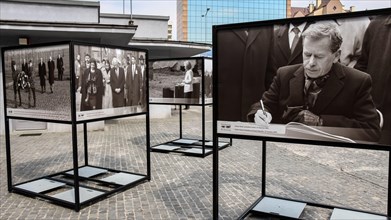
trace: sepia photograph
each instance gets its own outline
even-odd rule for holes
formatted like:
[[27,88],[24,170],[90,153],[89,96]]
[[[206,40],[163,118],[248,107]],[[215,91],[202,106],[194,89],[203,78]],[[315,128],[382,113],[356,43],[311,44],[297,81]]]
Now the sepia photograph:
[[210,104],[213,103],[213,64],[212,59],[204,59],[204,94],[205,102],[206,104]]
[[149,62],[150,74],[149,82],[150,96],[150,103],[195,104],[202,104],[202,90],[203,62],[203,58],[190,58],[188,59],[156,60]]
[[71,108],[70,85],[71,74],[70,71],[70,63],[69,59],[70,55],[69,44],[64,45],[47,46],[8,50],[4,51],[4,65],[7,115],[12,116],[32,118],[55,120],[67,121],[71,120]]
[[318,20],[314,18],[294,19],[289,23],[282,23],[255,25],[247,28],[243,25],[237,28],[221,28],[216,30],[218,89],[218,114],[219,132],[227,134],[238,134],[254,136],[267,136],[319,140],[383,144],[391,145],[391,96],[386,88],[390,81],[390,45],[391,28],[389,15],[377,16],[346,17],[327,20]]
[[146,52],[142,51],[118,49],[114,48],[91,46],[85,46],[74,44],[74,71],[75,89],[77,116],[77,120],[85,120],[146,112],[147,108],[147,77],[148,71],[146,63]]

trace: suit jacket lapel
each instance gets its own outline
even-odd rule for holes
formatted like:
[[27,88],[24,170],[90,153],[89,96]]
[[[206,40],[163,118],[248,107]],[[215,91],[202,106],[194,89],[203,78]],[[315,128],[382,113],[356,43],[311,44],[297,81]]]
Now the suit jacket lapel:
[[290,56],[288,61],[288,65],[299,56],[302,56],[302,50],[303,52],[302,46],[303,48],[302,40],[301,36],[293,52]]
[[318,113],[323,111],[333,100],[344,86],[344,80],[345,74],[340,64],[334,64],[331,71],[330,72],[330,77],[327,81],[321,92],[319,94],[316,102],[312,110],[314,113]]
[[248,34],[246,46],[246,51],[250,45],[251,47],[251,45],[257,37],[260,32],[260,29],[249,29]]
[[247,37],[244,31],[244,29],[239,29],[241,30],[234,30],[233,32],[241,39],[243,43],[246,43],[247,39]]
[[[304,69],[302,65],[301,67],[297,69],[290,81],[289,83],[290,97],[289,95],[288,105],[291,106],[298,106],[303,105],[304,101],[303,91],[304,85]],[[280,88],[283,89],[285,88]]]
[[[291,62],[295,60],[298,56],[302,56],[303,46],[302,38],[301,36],[293,52],[290,56],[288,61],[288,65],[292,63]],[[308,28],[311,23],[307,22],[304,28],[302,33]],[[288,27],[287,30],[289,27],[288,25]],[[288,47],[289,49],[289,44]]]
[[289,27],[288,25],[284,25],[279,28],[277,32],[277,44],[278,48],[282,51],[282,53],[286,60],[289,60],[290,56],[291,56],[290,51],[289,42],[288,31]]

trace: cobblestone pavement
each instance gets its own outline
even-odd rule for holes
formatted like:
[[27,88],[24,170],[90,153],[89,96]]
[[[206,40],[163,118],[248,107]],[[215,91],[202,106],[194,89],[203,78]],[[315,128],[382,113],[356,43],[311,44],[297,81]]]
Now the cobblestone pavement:
[[[184,156],[177,154],[151,153],[152,181],[143,183],[85,208],[77,212],[45,201],[7,192],[6,165],[4,136],[1,136],[0,205],[0,219],[162,219],[212,219],[212,155],[203,158]],[[386,213],[388,163],[388,153],[364,150],[279,143],[270,143],[267,147],[267,194],[272,195],[364,210],[382,213]],[[234,139],[233,145],[219,152],[219,213],[220,219],[237,219],[261,194],[261,142]],[[145,127],[145,118],[108,120],[103,131],[89,131],[89,163],[93,165],[146,174]],[[14,133],[11,137],[13,182],[18,183],[72,168],[71,133],[44,133],[39,136],[20,136]],[[179,137],[177,110],[170,119],[151,119],[151,145],[162,143]],[[201,138],[200,108],[192,106],[189,110],[183,112],[183,137]],[[301,217],[305,219],[329,219],[332,210],[307,206]],[[211,108],[207,107],[207,138],[211,139]],[[79,161],[83,165],[82,133],[79,133]],[[249,215],[248,219],[268,219]]]

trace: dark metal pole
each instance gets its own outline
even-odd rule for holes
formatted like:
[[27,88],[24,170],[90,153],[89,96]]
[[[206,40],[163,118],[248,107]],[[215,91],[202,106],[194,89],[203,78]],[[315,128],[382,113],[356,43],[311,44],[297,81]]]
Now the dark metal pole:
[[87,127],[87,123],[83,123],[83,127],[84,139],[84,143],[85,163],[86,167],[89,163],[88,162],[88,138]]
[[204,83],[205,83],[204,77],[205,79],[205,59],[203,59],[202,66],[203,64],[202,69],[203,73],[202,78],[201,92],[202,104],[202,152],[204,158],[205,156],[205,89],[204,91],[205,87]]
[[[150,137],[150,110],[149,99],[150,95],[149,90],[149,62],[146,62],[145,84],[146,98],[146,123],[146,134],[147,160],[147,178],[149,182],[151,179],[151,159],[150,152],[151,154]],[[145,53],[146,59],[147,60],[149,60],[148,53]]]
[[[217,220],[219,215],[219,198],[218,200],[219,194],[219,154],[218,156],[219,151],[216,149],[218,145],[217,127],[218,113],[218,91],[217,87],[218,77],[218,59],[213,59],[213,71],[217,71],[213,75],[213,105],[212,124],[212,128],[213,150],[213,160],[212,164],[213,170],[213,199],[212,197],[213,205],[213,220]],[[216,31],[213,27],[213,43],[215,43],[217,39],[216,35]],[[217,49],[218,45],[216,44],[213,48],[213,54],[217,54]]]
[[151,151],[150,146],[150,122],[149,107],[147,107],[146,120],[146,141],[147,159],[147,177],[149,181],[151,179],[151,175],[150,152]]
[[182,139],[182,106],[180,103],[179,108],[179,116],[180,118],[179,117],[180,129],[180,139]]
[[216,127],[217,123],[214,119],[213,124],[213,219],[216,220],[218,219],[219,211],[219,198],[218,200],[219,194],[219,156],[217,131]]
[[388,191],[387,208],[387,215],[390,219],[391,215],[391,151],[389,151],[389,158],[388,175]]
[[265,196],[266,194],[266,141],[263,140],[262,143],[262,187],[261,192],[262,190],[262,196]]
[[[71,101],[71,110],[72,132],[72,140],[73,162],[74,185],[75,207],[75,211],[79,212],[80,208],[80,201],[79,182],[79,178],[78,167],[79,169],[78,160],[78,151],[77,130],[76,105],[75,84],[74,77],[75,79],[74,75],[71,75],[71,90],[70,88],[71,95],[70,93]],[[75,45],[72,41],[70,44],[70,63],[74,63],[74,47]],[[74,74],[75,73],[74,69],[74,65],[70,65],[70,72]],[[84,132],[87,132],[86,125],[85,126]],[[85,138],[84,142],[86,142],[86,136]],[[86,148],[86,143],[85,146]]]
[[78,163],[78,158],[77,139],[77,125],[74,121],[72,124],[72,136],[73,154],[73,162],[74,180],[74,185],[75,207],[75,211],[79,211],[80,209],[80,203],[79,182]]
[[6,146],[6,150],[7,168],[7,175],[8,191],[11,192],[12,190],[12,175],[11,162],[11,158],[10,141],[10,135],[9,124],[9,120],[5,115],[5,132]]

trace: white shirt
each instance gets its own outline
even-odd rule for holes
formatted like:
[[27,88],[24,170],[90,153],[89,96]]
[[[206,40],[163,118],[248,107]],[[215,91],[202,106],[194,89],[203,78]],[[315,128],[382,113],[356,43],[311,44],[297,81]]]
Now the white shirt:
[[191,92],[193,91],[193,71],[191,69],[186,71],[185,75],[184,84],[185,82],[184,89],[184,93]]
[[[290,49],[292,47],[292,43],[295,36],[295,34],[292,30],[295,26],[292,24],[290,24],[289,27],[288,35],[289,39],[289,45]],[[306,24],[306,22],[303,23],[296,27],[301,31],[298,34],[298,35],[300,38]]]

